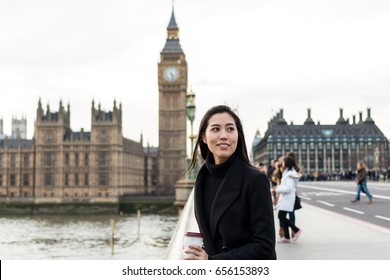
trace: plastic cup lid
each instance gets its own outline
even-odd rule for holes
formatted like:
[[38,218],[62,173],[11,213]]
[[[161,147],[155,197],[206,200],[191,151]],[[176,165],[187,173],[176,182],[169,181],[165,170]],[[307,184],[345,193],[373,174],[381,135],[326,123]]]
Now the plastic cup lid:
[[202,238],[205,236],[201,233],[197,232],[187,232],[186,231],[185,236],[194,237],[198,237]]

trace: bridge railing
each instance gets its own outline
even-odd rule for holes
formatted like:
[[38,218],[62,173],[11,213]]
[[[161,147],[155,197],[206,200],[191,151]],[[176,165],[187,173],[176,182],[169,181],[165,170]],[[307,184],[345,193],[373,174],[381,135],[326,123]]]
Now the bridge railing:
[[184,207],[175,230],[172,236],[167,249],[167,259],[173,260],[178,259],[184,259],[183,247],[184,235],[187,231],[195,232],[199,231],[195,218],[194,213],[194,191],[193,188]]

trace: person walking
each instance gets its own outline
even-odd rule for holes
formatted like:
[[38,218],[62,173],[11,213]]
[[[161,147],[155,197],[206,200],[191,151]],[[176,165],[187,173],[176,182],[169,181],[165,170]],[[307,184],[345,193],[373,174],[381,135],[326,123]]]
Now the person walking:
[[[296,156],[294,152],[289,152],[284,156],[288,157],[292,157],[294,160],[294,170],[298,173],[300,172],[300,168],[298,163],[297,160]],[[296,220],[295,211],[295,205],[293,211],[289,212],[289,218],[292,223],[295,224]],[[295,191],[296,198],[294,199],[298,199],[298,195],[297,184],[296,186],[296,193]],[[293,230],[291,233],[291,236],[294,240],[295,236],[295,232]]]
[[195,216],[200,231],[204,236],[203,240],[204,246],[190,245],[186,253],[193,255],[184,259],[191,260],[215,260],[220,259],[241,260],[258,259],[271,260],[276,259],[275,242],[275,229],[273,211],[269,180],[266,175],[260,172],[251,165],[247,152],[243,129],[241,121],[237,115],[229,106],[219,105],[208,110],[201,121],[191,162],[186,172],[192,170],[196,164],[198,156],[198,149],[205,162],[200,169],[195,182],[194,199]]
[[373,198],[372,194],[369,191],[367,185],[367,169],[365,164],[362,160],[357,163],[357,175],[355,181],[357,184],[357,191],[354,200],[350,201],[355,204],[356,202],[360,201],[360,194],[362,190],[365,194],[366,194],[369,199],[368,204],[370,204],[373,202],[372,198]]
[[275,183],[272,179],[273,173],[275,169],[275,165],[277,161],[278,160],[274,159],[273,160],[272,159],[268,168],[267,175],[271,183],[271,186],[276,186],[276,181]]
[[283,228],[284,236],[278,241],[281,243],[291,243],[289,229],[290,227],[295,234],[293,239],[296,240],[301,236],[302,230],[295,225],[291,220],[287,218],[287,214],[293,211],[295,202],[296,194],[296,188],[300,175],[295,171],[294,167],[296,164],[294,158],[290,157],[285,157],[283,161],[283,172],[281,182],[281,184],[276,188],[276,192],[280,193],[279,200],[280,198],[278,216],[280,223]]
[[[279,184],[280,186],[283,170],[283,163],[284,157],[279,157],[275,162],[275,167],[272,176],[271,180],[272,188],[273,203],[274,207],[275,210],[279,208],[279,196],[280,194],[276,192],[276,189]],[[284,230],[280,220],[279,222],[279,236],[281,239],[284,235]]]

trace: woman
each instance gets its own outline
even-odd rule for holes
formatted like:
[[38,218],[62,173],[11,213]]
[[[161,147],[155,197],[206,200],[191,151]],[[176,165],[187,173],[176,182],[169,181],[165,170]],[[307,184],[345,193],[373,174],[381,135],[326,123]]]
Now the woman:
[[195,184],[195,215],[200,231],[204,236],[204,248],[191,244],[186,252],[194,255],[185,259],[195,260],[218,259],[276,259],[275,244],[275,233],[272,202],[268,178],[251,165],[248,157],[242,124],[238,116],[228,106],[220,105],[212,108],[207,112],[201,121],[197,139],[190,166],[187,171],[193,169],[196,164],[199,148],[202,157],[205,161],[197,176]]
[[283,229],[284,236],[278,242],[285,243],[291,243],[289,229],[290,227],[294,233],[294,240],[296,240],[301,236],[302,230],[297,227],[291,220],[287,219],[287,214],[293,211],[295,202],[296,194],[296,189],[297,183],[301,175],[297,173],[294,168],[296,165],[294,158],[290,157],[285,157],[283,161],[283,172],[281,182],[281,184],[277,187],[275,191],[280,194],[279,201],[279,211],[278,216],[280,223]]
[[[300,168],[298,162],[297,164],[297,159],[295,153],[293,152],[289,152],[284,156],[289,157],[290,157],[294,159],[294,170],[298,173],[300,172]],[[289,218],[292,223],[295,224],[296,219],[295,214],[295,210],[294,208],[292,212],[289,212]],[[295,234],[293,230],[291,233],[291,236],[294,240],[295,238]],[[296,192],[296,198],[297,200],[298,193],[297,189]]]
[[363,161],[359,161],[357,164],[357,176],[355,181],[357,184],[357,192],[354,200],[351,200],[352,203],[357,203],[355,202],[360,201],[360,192],[363,191],[368,196],[369,200],[368,204],[371,204],[372,202],[372,196],[368,189],[366,181],[367,175],[367,170],[365,165]]

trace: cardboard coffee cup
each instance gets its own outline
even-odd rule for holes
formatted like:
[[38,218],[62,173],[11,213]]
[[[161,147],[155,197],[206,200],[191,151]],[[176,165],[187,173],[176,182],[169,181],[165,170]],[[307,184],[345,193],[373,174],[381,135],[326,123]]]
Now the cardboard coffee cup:
[[194,232],[186,232],[184,235],[183,250],[184,256],[187,257],[192,255],[194,254],[190,254],[184,252],[187,251],[189,245],[197,245],[201,247],[203,246],[203,235],[202,233]]

